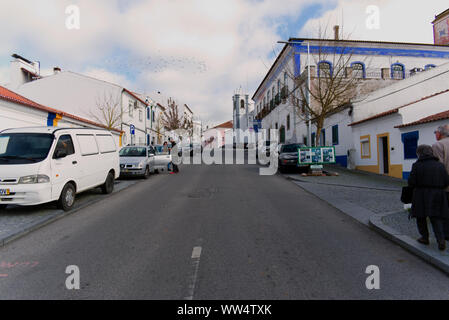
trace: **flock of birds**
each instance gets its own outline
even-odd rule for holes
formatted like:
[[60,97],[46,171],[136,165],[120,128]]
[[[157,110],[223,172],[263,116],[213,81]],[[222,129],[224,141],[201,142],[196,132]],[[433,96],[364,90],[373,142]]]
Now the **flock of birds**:
[[195,74],[205,73],[208,69],[205,61],[198,60],[194,57],[157,56],[153,57],[148,56],[144,58],[138,58],[126,60],[121,57],[116,57],[106,60],[105,63],[117,69],[124,71],[125,73],[132,72],[136,72],[141,73],[146,72],[159,73],[168,70],[183,71]]

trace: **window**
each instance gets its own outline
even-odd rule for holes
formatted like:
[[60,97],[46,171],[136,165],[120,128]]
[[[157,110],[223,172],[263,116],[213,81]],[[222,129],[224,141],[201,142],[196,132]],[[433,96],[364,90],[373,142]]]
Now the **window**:
[[142,122],[143,120],[143,114],[142,110],[139,110],[139,121]]
[[334,145],[338,145],[339,143],[339,136],[338,125],[334,125],[332,128],[332,144]]
[[130,100],[129,103],[129,116],[132,117],[133,117],[133,113],[134,105],[133,101]]
[[401,136],[404,147],[404,159],[415,159],[417,158],[416,151],[418,143],[419,137],[419,131],[413,131],[415,132],[410,132],[402,134]]
[[278,123],[275,124],[275,129],[278,129]]
[[362,159],[366,159],[371,158],[370,140],[370,136],[368,135],[364,136],[362,136],[360,137],[361,149],[361,157]]
[[288,78],[287,72],[284,72],[284,85],[287,89],[288,87],[288,79],[287,76]]
[[433,64],[429,64],[425,66],[425,70],[428,70],[436,67],[437,66]]
[[405,77],[405,69],[404,65],[399,63],[396,63],[391,66],[391,75],[392,79],[404,79]]
[[352,73],[355,78],[365,78],[365,65],[361,62],[354,62],[350,64],[352,65],[351,66],[353,70],[353,72]]
[[155,122],[155,113],[156,112],[152,111],[152,122]]
[[245,104],[243,98],[240,102],[240,108],[243,109],[245,108]]
[[107,134],[103,135],[96,135],[96,137],[99,147],[101,153],[111,153],[116,151],[116,146],[113,137],[110,135]]
[[318,63],[318,76],[321,77],[328,77],[332,75],[332,68],[331,63],[326,61],[323,61]]
[[55,156],[57,152],[64,152],[67,156],[71,155],[75,153],[74,147],[72,139],[70,135],[62,135],[59,139],[57,145],[55,149]]
[[277,84],[277,93],[280,94],[281,87],[281,83],[280,79],[278,79]]
[[147,108],[147,119],[150,120],[150,108]]
[[287,115],[287,122],[286,120],[287,124],[287,129],[289,132],[290,128],[290,115]]
[[311,134],[311,143],[313,147],[316,145],[316,134],[315,132]]
[[77,135],[77,137],[80,147],[81,151],[81,155],[84,156],[95,155],[99,153],[97,143],[94,136],[93,135],[89,135],[85,134],[87,135]]

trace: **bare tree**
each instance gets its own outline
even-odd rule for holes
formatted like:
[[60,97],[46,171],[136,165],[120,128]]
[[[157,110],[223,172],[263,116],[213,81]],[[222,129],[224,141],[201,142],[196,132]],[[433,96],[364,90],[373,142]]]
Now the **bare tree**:
[[114,129],[120,129],[122,118],[124,111],[121,106],[121,96],[115,96],[111,92],[108,94],[105,92],[102,97],[97,97],[96,102],[96,106],[95,110],[90,110],[89,116],[97,122],[102,124],[108,128],[109,130]]
[[193,124],[192,120],[191,120],[186,117],[179,115],[179,109],[177,103],[173,99],[169,98],[168,101],[168,108],[163,112],[161,117],[162,125],[169,131],[181,129],[187,130],[189,132],[190,136],[193,135]]
[[[300,119],[306,121],[310,120],[316,127],[316,145],[319,145],[321,132],[326,119],[331,115],[340,111],[348,106],[357,95],[357,89],[363,77],[360,73],[362,70],[354,69],[351,65],[353,54],[352,49],[347,46],[344,41],[330,41],[326,36],[326,29],[323,33],[320,27],[319,30],[318,45],[310,52],[314,60],[310,64],[317,66],[318,70],[314,70],[315,67],[308,66],[310,69],[300,75],[295,75],[294,71],[288,70],[288,76],[293,79],[294,87],[290,92],[286,92],[284,88],[279,99],[289,99]],[[308,83],[308,72],[311,71],[310,90]]]

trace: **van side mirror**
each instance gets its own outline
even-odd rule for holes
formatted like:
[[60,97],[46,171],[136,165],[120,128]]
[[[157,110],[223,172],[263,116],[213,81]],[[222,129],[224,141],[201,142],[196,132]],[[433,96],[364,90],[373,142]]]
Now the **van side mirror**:
[[66,157],[67,155],[67,154],[66,150],[58,149],[60,150],[56,150],[54,157],[54,159],[61,159]]

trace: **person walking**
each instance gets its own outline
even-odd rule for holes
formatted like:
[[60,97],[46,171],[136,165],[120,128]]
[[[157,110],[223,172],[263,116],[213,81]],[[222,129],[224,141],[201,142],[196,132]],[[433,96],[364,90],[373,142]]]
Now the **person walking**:
[[[174,151],[175,153],[177,150],[177,148],[175,148],[176,144],[176,142],[172,139],[170,140],[171,144],[171,148],[170,151],[172,155],[173,158]],[[179,173],[179,169],[177,165],[178,164],[175,164],[172,160],[172,173]]]
[[418,160],[413,165],[408,181],[408,185],[413,188],[413,196],[412,201],[411,216],[416,218],[417,226],[419,232],[422,237],[416,240],[424,245],[429,245],[429,233],[427,225],[427,217],[429,217],[438,245],[439,250],[445,250],[446,247],[443,221],[449,218],[449,207],[446,196],[445,188],[449,186],[449,176],[444,166],[433,153],[432,147],[428,145],[420,145],[417,149]]
[[165,141],[163,144],[163,153],[169,153],[168,143]]
[[[449,175],[449,125],[443,125],[438,127],[434,133],[437,141],[436,143],[432,145],[433,153],[445,167]],[[443,227],[445,235],[445,239],[449,241],[449,219],[443,222],[444,223]],[[449,186],[446,190],[446,196],[449,205]]]

